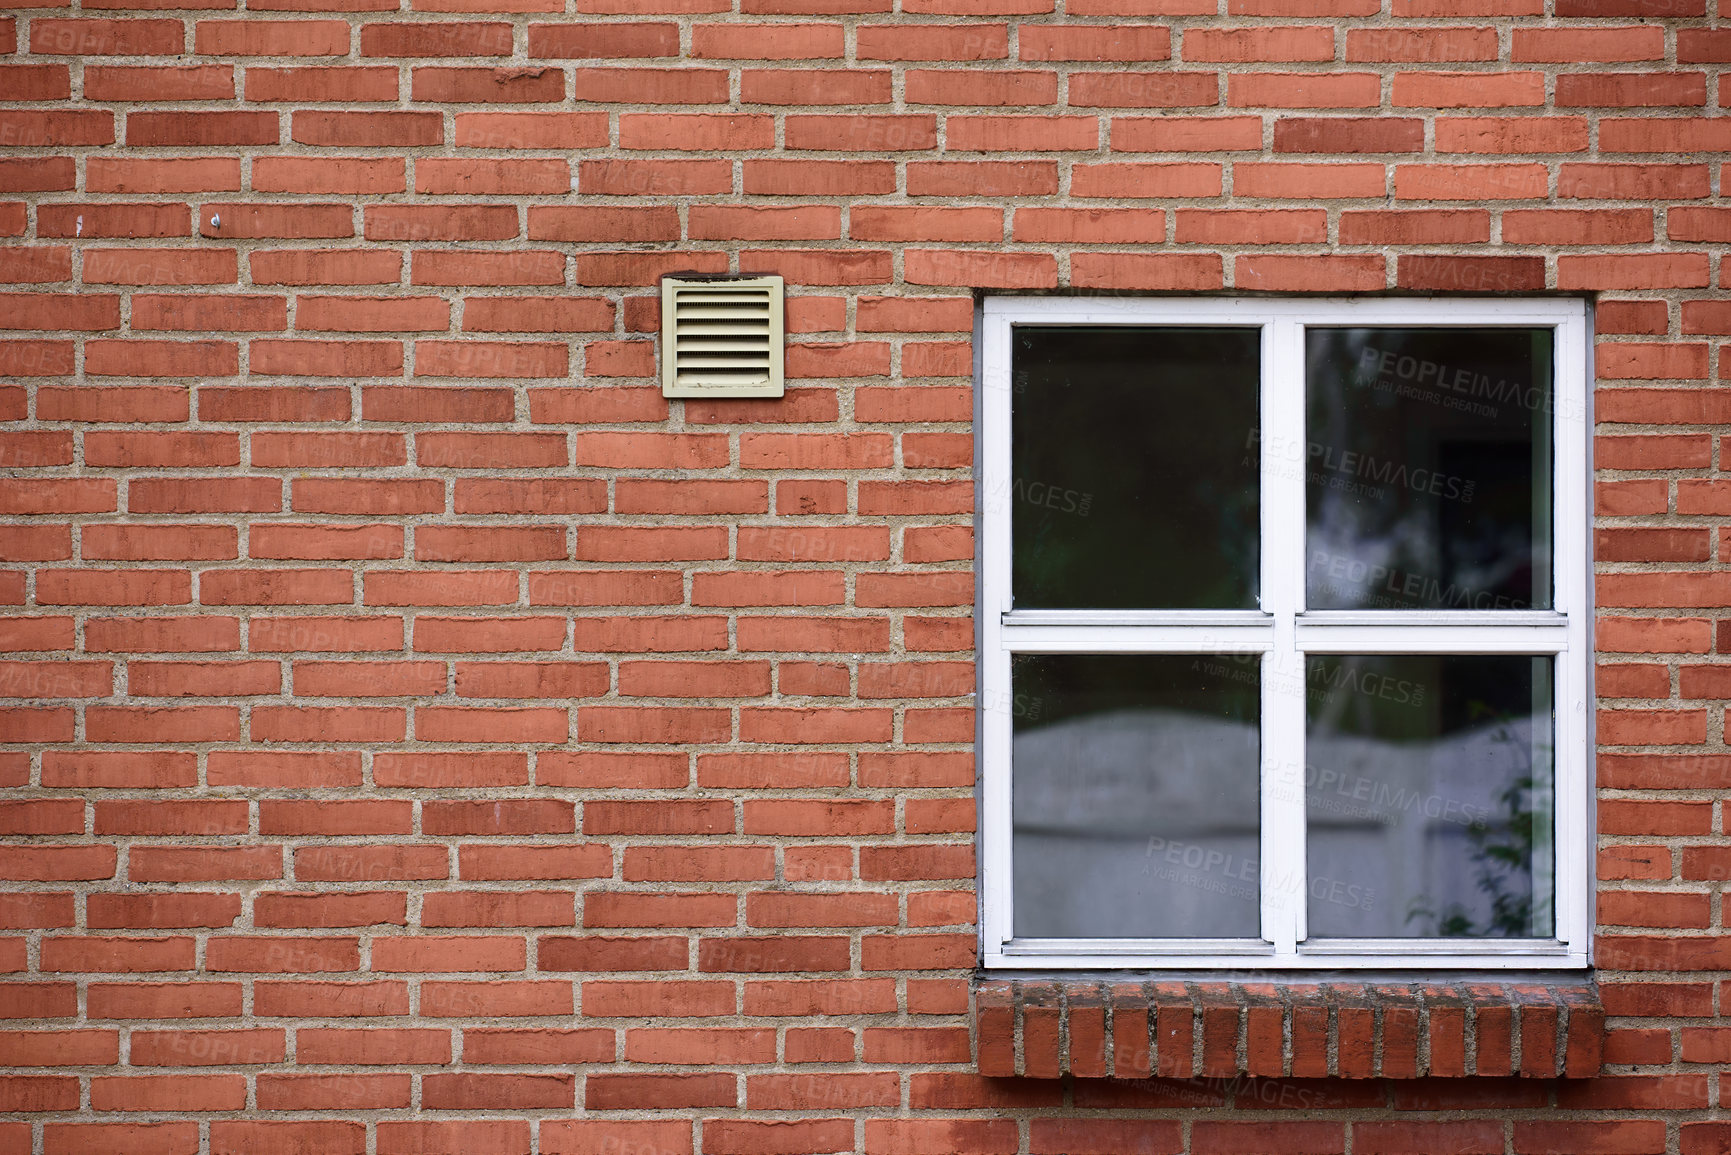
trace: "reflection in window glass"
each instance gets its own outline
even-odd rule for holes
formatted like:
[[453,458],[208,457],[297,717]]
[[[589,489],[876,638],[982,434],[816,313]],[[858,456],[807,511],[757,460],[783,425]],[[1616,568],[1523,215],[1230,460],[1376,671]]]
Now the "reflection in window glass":
[[1257,937],[1259,933],[1259,661],[1252,655],[1016,655],[1012,660],[1012,702],[982,704],[1013,711],[1012,767],[1014,932],[1018,937]]
[[1256,608],[1258,564],[1258,423],[1260,335],[1257,329],[1017,326],[1013,337],[1012,476],[1007,492],[986,493],[985,501],[1009,505],[1013,544],[1012,596],[1018,608]]
[[1306,331],[1307,443],[1303,448],[1307,509],[1307,605],[1317,609],[1525,609],[1550,607],[1552,332],[1548,329],[1356,329],[1312,327]]
[[1459,655],[1351,656],[1308,658],[1306,789],[1310,937],[1551,937],[1554,932],[1554,767],[1551,662],[1549,657]]

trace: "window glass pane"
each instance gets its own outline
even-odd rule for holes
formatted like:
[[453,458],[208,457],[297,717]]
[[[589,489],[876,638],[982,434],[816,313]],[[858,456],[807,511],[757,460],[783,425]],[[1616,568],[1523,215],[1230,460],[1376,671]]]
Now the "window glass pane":
[[1260,335],[1256,329],[1053,326],[1017,326],[1013,338],[1012,477],[1005,491],[986,494],[986,502],[1009,506],[1012,527],[1014,604],[1022,608],[1256,608],[1258,566],[1258,420]]
[[1554,790],[1552,658],[1502,655],[1354,656],[1309,657],[1306,785],[1309,886],[1308,925],[1310,937],[1552,937],[1554,933]]
[[1307,483],[1307,605],[1316,609],[1525,609],[1551,606],[1551,486],[1552,332],[1548,329],[1371,329],[1309,328],[1306,335],[1307,445],[1286,448],[1294,466],[1302,455]]
[[1016,655],[1012,660],[1013,701],[985,706],[1013,711],[1012,765],[1014,932],[1019,937],[1256,937],[1259,933],[1259,662],[1254,656],[1196,655]]

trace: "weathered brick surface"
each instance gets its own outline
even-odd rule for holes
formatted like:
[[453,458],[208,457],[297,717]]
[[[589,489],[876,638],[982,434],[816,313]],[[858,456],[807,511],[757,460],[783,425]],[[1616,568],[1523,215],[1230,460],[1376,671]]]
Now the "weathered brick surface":
[[[1723,702],[1731,685],[1731,479],[1722,185],[1731,139],[1719,92],[1731,35],[1708,0],[409,0],[202,0],[187,7],[102,2],[0,15],[0,715],[0,1067],[0,1150],[39,1153],[682,1153],[1481,1152],[1702,1153],[1726,1148],[1719,1072],[1731,1055],[1731,954],[1719,894],[1731,870]],[[974,948],[971,324],[975,291],[1585,293],[1596,299],[1599,933],[1604,1072],[1600,1063],[1590,1006],[1549,1014],[1534,997],[1386,1000],[1344,983],[1320,1006],[1257,977],[1226,1000],[1170,981],[970,1000]],[[664,402],[655,386],[656,278],[671,270],[778,272],[789,278],[790,390],[780,402]]]
[[[1146,1078],[1152,1065],[1195,1069],[1213,1077],[1447,1078],[1510,1073],[1536,1079],[1589,1078],[1601,1070],[1605,1014],[1593,983],[1573,977],[1545,982],[1460,984],[1438,981],[1333,984],[1300,977],[1276,983],[1207,981],[1167,985],[1081,977],[1053,979],[990,978],[975,987],[979,1072],[988,1077]],[[1513,1033],[1501,1027],[1511,1013],[1519,1019]],[[1508,1049],[1519,1041],[1518,1063]]]

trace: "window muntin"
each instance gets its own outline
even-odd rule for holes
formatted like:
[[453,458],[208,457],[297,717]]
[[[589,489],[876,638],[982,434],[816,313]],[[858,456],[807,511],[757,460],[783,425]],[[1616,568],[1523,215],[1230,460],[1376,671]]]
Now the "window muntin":
[[[1580,966],[1587,960],[1588,798],[1585,306],[1571,301],[1097,301],[992,299],[984,308],[981,467],[983,955],[989,966]],[[1155,456],[1176,443],[1185,468],[1134,466],[1135,506],[1168,525],[1139,536],[1133,509],[1119,516],[1106,540],[1075,547],[1112,569],[1109,599],[1087,600],[1088,580],[1021,596],[1026,543],[1081,538],[1125,455]],[[1097,677],[1092,706],[1042,724],[1034,712],[1099,656],[1164,656],[1196,681],[1151,688],[1146,677]],[[1221,396],[1253,364],[1260,396],[1255,406],[1182,388],[1212,338],[1237,352],[1211,375]],[[1209,577],[1233,571],[1220,558],[1252,559],[1251,598],[1193,595],[1210,583],[1150,571],[1196,564]],[[1171,703],[1201,696],[1211,679],[1258,700],[1229,721]],[[1362,815],[1342,812],[1335,778],[1363,765],[1367,745],[1379,770]],[[1066,516],[1061,503],[1028,509],[1034,489],[1093,497],[1039,536],[1015,528]],[[1416,669],[1433,683],[1430,701],[1364,704],[1365,686],[1397,697]],[[1254,744],[1259,762],[1255,791],[1215,766]],[[1055,751],[1065,733],[1114,751],[1112,767]],[[1241,489],[1224,510],[1210,507],[1200,487],[1235,477]],[[1249,546],[1195,526],[1257,526]],[[1331,572],[1358,576],[1345,596],[1317,588]],[[1169,772],[1138,794],[1130,778],[1156,762]],[[1318,564],[1322,510],[1339,560]],[[1218,443],[1239,455],[1216,469],[1196,457]],[[1029,398],[1044,386],[1067,394],[1056,408]],[[1043,453],[1039,444],[1075,429],[1070,445]],[[1242,912],[1253,894],[1261,925],[1250,931]],[[1089,347],[1104,349],[1102,372],[1089,369]],[[1356,470],[1357,491],[1328,482]],[[1088,847],[1089,822],[1111,835]],[[1176,548],[1144,548],[1164,535]]]

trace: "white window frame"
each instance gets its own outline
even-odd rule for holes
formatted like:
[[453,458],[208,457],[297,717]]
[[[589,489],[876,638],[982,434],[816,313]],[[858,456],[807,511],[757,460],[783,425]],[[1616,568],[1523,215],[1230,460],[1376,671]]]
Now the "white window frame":
[[[979,528],[981,957],[985,968],[1062,969],[1563,969],[1589,966],[1592,891],[1592,633],[1589,464],[1591,332],[1587,302],[1578,299],[1322,298],[1152,298],[1134,299],[991,297],[981,307],[977,523]],[[1276,689],[1302,683],[1306,653],[1554,654],[1556,941],[1472,939],[1337,939],[1306,943],[1304,901],[1281,901],[1269,880],[1285,879],[1285,893],[1307,894],[1303,762],[1306,722],[1304,696]],[[1264,875],[1261,939],[1016,939],[1013,934],[1011,839],[1012,655],[1024,653],[1262,653],[1261,869]],[[1261,609],[1240,611],[1012,610],[1011,337],[1017,325],[1256,326],[1261,330]],[[1453,610],[1305,611],[1304,331],[1306,327],[1548,327],[1554,330],[1553,610]],[[1297,468],[1280,450],[1297,446]]]

